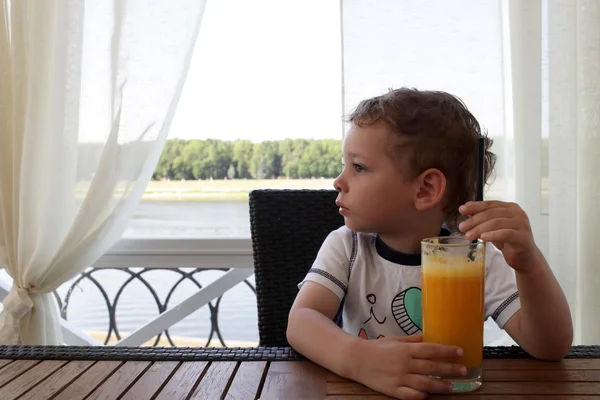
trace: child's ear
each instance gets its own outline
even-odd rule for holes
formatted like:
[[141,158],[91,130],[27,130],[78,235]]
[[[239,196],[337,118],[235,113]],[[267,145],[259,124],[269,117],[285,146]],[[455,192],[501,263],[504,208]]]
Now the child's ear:
[[445,192],[446,184],[446,177],[440,170],[433,168],[427,170],[417,177],[415,184],[419,186],[416,187],[416,192],[414,200],[416,209],[420,211],[424,211],[432,208],[439,204],[442,200]]

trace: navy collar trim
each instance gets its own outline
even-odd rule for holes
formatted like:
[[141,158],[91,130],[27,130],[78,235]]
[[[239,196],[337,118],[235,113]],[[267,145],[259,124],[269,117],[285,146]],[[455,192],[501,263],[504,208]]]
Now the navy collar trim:
[[[415,253],[403,253],[395,250],[390,247],[377,235],[376,240],[376,250],[379,256],[390,262],[401,265],[410,266],[421,266],[421,253],[413,254]],[[445,228],[441,229],[440,236],[450,236],[450,231]]]

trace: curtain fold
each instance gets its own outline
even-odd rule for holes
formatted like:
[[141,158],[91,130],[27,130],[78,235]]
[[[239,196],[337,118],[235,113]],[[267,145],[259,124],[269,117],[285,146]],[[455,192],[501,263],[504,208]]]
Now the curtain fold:
[[548,0],[548,75],[550,184],[549,189],[549,258],[569,301],[574,319],[576,344],[600,344],[600,321],[596,310],[600,305],[600,247],[596,242],[596,231],[600,221],[600,26],[600,3],[592,0]]

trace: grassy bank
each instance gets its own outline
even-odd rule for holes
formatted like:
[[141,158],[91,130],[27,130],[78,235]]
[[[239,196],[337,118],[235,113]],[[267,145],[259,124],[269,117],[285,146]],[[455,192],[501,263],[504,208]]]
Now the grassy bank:
[[[250,190],[271,188],[276,189],[333,189],[333,179],[317,178],[319,179],[299,179],[229,180],[168,181],[150,181],[142,199],[148,201],[156,200],[191,201],[247,201]],[[504,182],[497,178],[494,183],[486,192],[486,198],[493,199],[502,199],[505,194]],[[542,204],[547,204],[548,188],[548,179],[543,177],[541,188]]]
[[266,179],[262,180],[226,180],[172,181],[150,181],[142,199],[145,200],[164,200],[205,201],[244,201],[248,199],[248,195],[251,190],[271,188],[274,189],[333,189],[333,179]]

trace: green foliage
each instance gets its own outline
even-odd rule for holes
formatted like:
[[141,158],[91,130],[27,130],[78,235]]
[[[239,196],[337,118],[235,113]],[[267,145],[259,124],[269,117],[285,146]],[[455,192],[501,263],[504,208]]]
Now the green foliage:
[[236,173],[236,178],[246,179],[251,177],[250,170],[250,166],[253,154],[254,145],[251,141],[245,140],[238,140],[233,143],[233,162],[235,167]]
[[284,177],[292,179],[303,178],[334,178],[341,172],[341,140],[328,139],[320,140],[296,139],[287,139],[280,141],[267,141],[255,144],[247,140],[238,140],[234,142],[213,139],[203,140],[190,140],[172,139],[167,141],[152,178],[156,179],[186,180],[206,179],[267,179]]

